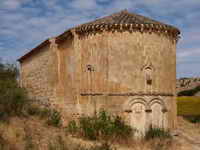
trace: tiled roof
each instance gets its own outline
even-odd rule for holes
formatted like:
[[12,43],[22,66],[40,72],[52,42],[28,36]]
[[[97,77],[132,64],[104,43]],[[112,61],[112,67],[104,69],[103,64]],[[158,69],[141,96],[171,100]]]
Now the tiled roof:
[[101,18],[91,22],[80,25],[76,27],[75,28],[77,32],[85,32],[93,30],[91,29],[95,30],[97,28],[112,28],[111,26],[115,27],[120,26],[127,27],[131,29],[137,29],[135,28],[142,29],[139,27],[145,28],[158,29],[165,30],[173,32],[178,35],[180,32],[178,29],[170,25],[165,24],[158,21],[156,21],[147,17],[142,16],[137,14],[131,13],[126,10],[124,10],[117,13],[112,14],[112,15]]
[[[73,35],[72,36],[71,30],[75,30],[77,34],[82,35],[93,33],[104,30],[110,31],[108,30],[123,30],[147,32],[155,32],[159,33],[161,32],[172,37],[176,40],[179,38],[180,30],[175,27],[154,20],[137,14],[131,13],[126,10],[124,10],[113,14],[109,16],[104,17],[91,22],[79,25],[73,28],[69,29],[62,34],[56,37],[56,42],[58,43],[72,37]],[[44,46],[50,44],[49,39],[48,39],[42,43],[20,58],[19,57],[18,61],[21,61],[28,57],[40,49]]]

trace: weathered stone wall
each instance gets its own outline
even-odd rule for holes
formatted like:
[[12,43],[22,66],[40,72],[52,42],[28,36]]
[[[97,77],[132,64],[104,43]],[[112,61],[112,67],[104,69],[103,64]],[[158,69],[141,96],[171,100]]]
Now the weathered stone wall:
[[23,86],[28,89],[30,96],[45,102],[50,101],[49,103],[61,112],[66,121],[80,115],[91,115],[103,108],[108,111],[121,116],[131,125],[144,133],[150,124],[161,127],[174,129],[176,126],[176,101],[175,97],[176,91],[176,44],[169,38],[165,36],[153,33],[127,32],[104,32],[100,34],[86,36],[81,38],[73,31],[73,39],[63,41],[58,44],[52,39],[50,45],[45,47],[39,52],[25,60],[21,65],[21,77]]
[[77,67],[76,62],[76,57],[74,53],[73,44],[73,39],[69,39],[71,40],[65,40],[64,42],[57,44],[57,47],[55,48],[56,54],[56,59],[55,63],[57,66],[57,83],[55,89],[56,87],[56,101],[54,101],[54,103],[57,109],[62,112],[63,117],[65,122],[67,123],[67,121],[75,117],[77,117],[77,111],[76,106],[77,96],[76,89],[79,87],[76,85],[75,78],[75,72]]
[[55,91],[54,87],[56,82],[57,82],[55,78],[54,77],[55,73],[54,68],[54,55],[49,45],[44,47],[39,51],[39,52],[24,60],[21,64],[20,74],[20,78],[22,86],[26,88],[30,97],[35,101],[37,101],[43,105],[45,105],[49,106],[51,102],[49,101],[53,101],[56,97],[55,96]]
[[54,38],[50,39],[50,44],[46,46],[41,49],[36,53],[30,57],[26,59],[21,62],[21,67],[20,78],[22,86],[26,88],[30,97],[35,102],[43,105],[49,107],[57,109],[62,114],[64,123],[66,122],[75,115],[76,116],[75,102],[76,98],[75,88],[76,84],[74,82],[74,77],[75,67],[73,50],[72,45],[72,40],[66,40],[65,42],[57,44]]
[[[125,105],[131,100],[136,99],[145,99],[145,105],[150,106],[149,102],[153,99],[159,99],[159,102],[155,103],[160,105],[153,108],[149,108],[154,114],[158,113],[163,110],[167,109],[166,117],[167,123],[163,123],[169,128],[176,128],[176,102],[175,97],[176,89],[176,44],[169,38],[165,36],[152,33],[153,34],[136,32],[131,33],[127,32],[102,32],[104,33],[89,36],[82,38],[75,37],[74,44],[74,48],[76,57],[76,61],[81,64],[77,67],[76,75],[75,76],[80,84],[77,89],[81,96],[78,96],[79,108],[79,113],[88,114],[92,114],[102,108],[117,114],[124,114],[125,110],[124,109]],[[129,109],[133,112],[133,108]],[[153,82],[150,84],[146,82]],[[127,118],[128,114],[125,113]],[[143,106],[137,106],[142,108]],[[156,113],[152,111],[156,110]],[[155,116],[151,117],[155,119]],[[163,121],[162,117],[160,121]],[[145,107],[144,111],[146,111]]]

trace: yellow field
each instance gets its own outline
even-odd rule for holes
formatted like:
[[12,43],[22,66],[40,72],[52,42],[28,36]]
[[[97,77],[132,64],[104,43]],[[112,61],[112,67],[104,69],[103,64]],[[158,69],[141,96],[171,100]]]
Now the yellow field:
[[177,111],[178,115],[180,115],[189,116],[200,115],[200,97],[177,97],[177,109],[178,113]]

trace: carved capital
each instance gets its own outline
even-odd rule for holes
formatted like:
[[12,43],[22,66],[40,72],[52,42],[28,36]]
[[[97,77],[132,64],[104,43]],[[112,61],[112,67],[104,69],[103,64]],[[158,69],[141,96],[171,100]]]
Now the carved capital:
[[152,112],[152,109],[146,109],[145,112],[150,113]]
[[169,111],[165,108],[163,108],[162,111],[164,113],[168,112]]
[[55,38],[51,38],[49,39],[50,43],[50,48],[54,51],[56,51],[58,48],[58,44],[56,43],[56,39]]
[[131,113],[133,111],[130,109],[126,109],[125,112],[127,113]]

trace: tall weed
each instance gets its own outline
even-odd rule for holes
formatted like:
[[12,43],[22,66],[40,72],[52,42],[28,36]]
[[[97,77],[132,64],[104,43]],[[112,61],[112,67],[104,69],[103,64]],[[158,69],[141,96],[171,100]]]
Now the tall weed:
[[172,138],[172,137],[169,131],[167,130],[161,129],[163,128],[154,127],[150,126],[149,130],[147,131],[145,135],[145,139],[148,140],[157,138],[162,139],[168,139]]
[[47,120],[47,124],[55,127],[60,127],[62,124],[61,116],[60,112],[59,112],[56,110],[52,109],[50,112],[50,114]]

